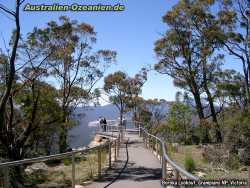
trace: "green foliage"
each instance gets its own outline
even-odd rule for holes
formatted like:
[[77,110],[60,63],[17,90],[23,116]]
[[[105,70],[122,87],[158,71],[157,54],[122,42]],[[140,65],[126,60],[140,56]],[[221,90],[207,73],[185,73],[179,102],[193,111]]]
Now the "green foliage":
[[235,154],[231,154],[231,156],[230,154],[228,160],[225,161],[225,163],[226,167],[230,169],[231,170],[238,170],[240,166],[240,163],[239,156]]
[[141,92],[141,89],[146,79],[146,73],[137,74],[134,78],[130,77],[125,73],[121,71],[118,71],[105,77],[104,84],[104,90],[107,94],[109,97],[110,102],[112,102],[118,109],[120,113],[120,119],[121,121],[123,117],[123,113],[130,110],[135,110],[134,113],[136,113],[136,109],[139,102],[140,102],[140,98],[138,97]]
[[224,120],[225,138],[225,142],[229,150],[234,153],[237,153],[237,148],[242,148],[248,146],[250,141],[250,123],[249,125],[250,120],[250,116],[249,109],[244,109],[246,110],[241,111],[237,108],[232,108],[227,110],[223,116],[227,116],[228,117]]
[[190,132],[191,126],[192,116],[191,111],[188,106],[183,103],[179,102],[173,102],[170,106],[169,113],[168,111],[167,118],[167,124],[170,130],[171,131],[175,134],[182,134],[182,136],[181,140],[183,140],[186,144],[187,142],[188,136]]
[[99,94],[93,90],[95,83],[102,78],[104,73],[111,65],[115,60],[116,56],[116,52],[109,50],[99,50],[95,52],[92,51],[92,46],[96,41],[96,32],[94,31],[94,27],[89,24],[82,22],[80,23],[65,16],[61,16],[58,22],[54,21],[47,22],[47,27],[41,29],[35,28],[33,32],[29,33],[27,42],[29,47],[33,49],[41,50],[46,58],[48,66],[47,73],[57,79],[60,87],[58,91],[58,99],[61,101],[60,106],[63,112],[61,123],[59,139],[59,144],[60,152],[64,152],[67,147],[67,132],[70,127],[70,115],[75,107],[80,104],[88,104],[95,99]]
[[185,165],[184,163],[185,167],[185,168],[187,171],[192,173],[196,168],[195,162],[193,158],[189,153],[187,156],[186,154],[184,161],[185,159]]
[[55,166],[60,165],[62,161],[60,160],[62,159],[53,159],[51,160],[45,161],[45,164],[48,166]]
[[249,74],[250,68],[247,62],[249,62],[249,55],[248,53],[250,48],[249,43],[249,36],[245,33],[248,33],[249,27],[249,19],[247,15],[246,17],[245,11],[249,9],[249,1],[229,1],[230,3],[224,3],[219,13],[219,21],[224,32],[223,33],[224,37],[222,41],[223,45],[230,55],[232,55],[239,59],[240,66],[242,67],[243,77],[242,81],[243,85],[241,86],[244,97],[245,98],[241,100],[245,100],[243,105],[249,104],[250,98],[250,91]]
[[30,187],[36,187],[36,185],[44,183],[48,180],[48,174],[41,173],[37,172],[38,173],[32,173],[34,174],[25,177],[25,186]]
[[146,109],[141,109],[139,113],[139,115],[141,122],[145,122],[147,124],[151,121],[152,113],[153,112],[151,112]]
[[171,158],[174,153],[178,152],[177,148],[172,145],[174,144],[170,143],[166,143],[166,150],[169,157]]
[[63,159],[63,162],[65,166],[67,166],[71,165],[72,161],[72,158],[71,157],[67,157]]
[[[217,14],[211,11],[216,1],[203,1],[196,0],[192,1],[179,1],[172,9],[167,12],[163,18],[163,22],[169,25],[165,35],[155,43],[155,51],[160,60],[154,67],[157,72],[171,76],[173,78],[175,86],[185,90],[187,93],[191,94],[194,99],[196,111],[201,121],[206,118],[206,114],[204,108],[203,98],[207,100],[215,125],[215,129],[217,132],[217,140],[221,140],[220,128],[217,119],[214,105],[216,93],[216,88],[214,84],[215,73],[220,70],[220,67],[222,63],[223,55],[219,53],[216,53],[216,49],[219,49],[221,41],[222,30],[220,25],[217,20],[219,18],[213,14]],[[208,134],[209,134],[208,127],[203,127],[201,128],[206,129],[203,141],[210,142]],[[175,119],[171,119],[171,124],[175,125],[179,123]],[[207,96],[208,97],[203,97],[203,93]],[[172,125],[172,129],[177,127]]]
[[88,169],[88,173],[87,175],[90,180],[91,180],[93,179],[96,172],[95,165],[95,163],[97,159],[96,160],[96,155],[91,154],[91,156],[90,154],[87,158]]
[[194,129],[193,127],[189,134],[187,138],[186,144],[190,145],[195,144],[193,145],[197,145],[201,143],[201,138],[205,137],[203,136],[205,135],[201,135],[199,130],[198,132],[197,129],[201,130],[200,129],[199,127],[195,127]]
[[238,72],[234,70],[227,69],[223,71],[217,73],[217,77],[218,81],[217,80],[216,86],[218,89],[217,95],[218,95],[225,100],[227,100],[232,106],[237,105],[238,105],[240,109],[242,105],[243,106],[245,101],[244,90],[242,90],[242,84],[244,81],[244,77]]

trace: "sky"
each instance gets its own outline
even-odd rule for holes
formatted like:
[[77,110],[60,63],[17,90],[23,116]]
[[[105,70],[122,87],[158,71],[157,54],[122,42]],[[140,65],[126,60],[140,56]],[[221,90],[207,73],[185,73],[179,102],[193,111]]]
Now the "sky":
[[[95,3],[109,4],[113,5],[119,3],[125,5],[125,11],[119,12],[27,12],[21,11],[21,31],[23,35],[31,31],[35,27],[45,27],[47,22],[51,20],[57,20],[61,15],[66,15],[73,19],[93,25],[97,34],[97,42],[94,47],[96,49],[109,49],[117,51],[117,63],[110,68],[105,75],[120,70],[125,71],[128,75],[132,76],[138,72],[143,67],[157,63],[157,59],[153,49],[154,49],[154,42],[166,31],[167,27],[162,21],[162,17],[173,5],[177,3],[177,0],[26,0],[24,4],[28,3],[33,4],[51,4],[55,3],[68,4],[78,3],[79,4],[97,4]],[[149,73],[148,80],[144,86],[142,92],[142,96],[147,99],[154,98],[164,99],[170,101],[175,100],[175,93],[179,90],[173,86],[172,79],[165,75],[161,75],[153,71]],[[14,28],[14,22],[1,13],[0,14],[0,48],[4,48],[4,41],[8,43],[12,29]],[[228,62],[225,68],[233,68],[240,70],[240,64],[235,64],[235,59],[227,57]],[[13,7],[14,0],[0,0],[1,3],[8,7]],[[104,84],[102,79],[96,86],[100,87]],[[105,104],[104,100],[101,104]]]

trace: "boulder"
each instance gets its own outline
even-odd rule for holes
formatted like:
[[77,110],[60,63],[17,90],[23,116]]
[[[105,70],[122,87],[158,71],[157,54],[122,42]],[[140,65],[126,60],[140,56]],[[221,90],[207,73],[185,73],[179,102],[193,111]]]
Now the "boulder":
[[201,178],[205,177],[207,174],[203,172],[199,171],[194,173],[196,174],[196,175]]
[[84,188],[84,186],[80,185],[75,185],[75,188]]
[[25,169],[25,173],[29,175],[29,174],[38,173],[44,173],[48,172],[48,166],[43,162],[39,162],[41,163],[35,163],[30,166],[29,166]]
[[42,184],[36,186],[39,188],[68,188],[69,186],[65,184],[62,184],[53,183],[49,184],[45,184],[44,185]]
[[215,164],[213,165],[217,165],[221,164],[228,159],[228,154],[223,148],[211,145],[204,145],[202,148],[202,154],[203,158],[207,160],[209,162]]
[[240,149],[238,149],[238,151],[239,157],[241,162],[245,164],[246,166],[250,166],[250,145],[244,148]]
[[241,167],[239,170],[242,172],[248,171],[248,170],[247,166],[243,166],[245,167]]

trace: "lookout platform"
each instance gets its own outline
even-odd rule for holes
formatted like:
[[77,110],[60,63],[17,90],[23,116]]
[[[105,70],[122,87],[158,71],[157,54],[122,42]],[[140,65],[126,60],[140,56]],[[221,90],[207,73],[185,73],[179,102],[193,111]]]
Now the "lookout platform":
[[159,161],[155,155],[153,155],[151,151],[145,148],[143,141],[144,140],[137,135],[132,133],[130,134],[126,133],[124,139],[125,141],[121,144],[120,153],[117,162],[114,163],[111,169],[105,171],[101,179],[97,181],[95,181],[91,184],[85,187],[90,188],[105,188],[103,187],[118,188],[126,187],[133,188],[161,188],[161,165]]
[[[126,122],[125,126],[118,126],[117,121],[113,121],[108,124],[106,132],[98,131],[95,133],[107,139],[107,141],[97,146],[77,149],[64,153],[21,160],[19,161],[13,161],[2,163],[0,163],[0,169],[2,169],[4,173],[3,180],[3,188],[10,188],[10,183],[9,179],[10,175],[9,170],[15,166],[19,166],[57,159],[62,159],[71,157],[71,169],[70,173],[72,188],[78,188],[82,187],[91,188],[126,188],[158,188],[162,187],[161,180],[176,180],[177,184],[181,179],[196,180],[200,179],[179,166],[168,157],[165,141],[158,137],[149,133],[140,122],[130,121],[132,122]],[[89,152],[92,152],[92,154],[97,155],[95,161],[92,163],[97,163],[97,176],[96,180],[87,185],[77,176],[76,179],[76,165],[80,162],[75,159],[85,155]],[[103,152],[107,151],[108,165],[102,169],[103,164],[102,160]],[[81,171],[85,169],[77,169]],[[176,187],[180,187],[179,183]]]

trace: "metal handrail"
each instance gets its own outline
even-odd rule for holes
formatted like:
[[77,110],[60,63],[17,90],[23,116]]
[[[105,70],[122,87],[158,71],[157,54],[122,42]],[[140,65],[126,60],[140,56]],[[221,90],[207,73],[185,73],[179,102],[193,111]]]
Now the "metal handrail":
[[162,150],[162,154],[165,161],[175,170],[182,174],[188,178],[192,180],[194,180],[198,181],[200,179],[196,176],[195,176],[184,169],[177,164],[169,158],[169,157],[166,150],[164,141],[160,138],[154,135],[149,133],[146,129],[142,127],[143,123],[142,123],[138,121],[126,121],[129,122],[133,122],[131,123],[139,125],[137,126],[139,134],[141,134],[141,130],[142,131],[159,142],[161,146]]
[[[28,164],[41,161],[45,161],[53,159],[59,159],[63,158],[67,156],[71,156],[72,158],[72,187],[76,186],[75,185],[74,174],[74,160],[75,154],[80,153],[85,153],[92,150],[96,150],[100,151],[100,149],[105,147],[111,144],[115,143],[115,150],[118,145],[118,151],[119,149],[120,140],[120,136],[118,133],[118,136],[112,134],[112,135],[101,132],[100,131],[99,135],[109,138],[109,142],[104,143],[94,147],[87,148],[76,150],[69,152],[58,154],[53,155],[34,158],[15,161],[10,162],[0,163],[0,168],[4,168],[8,169],[8,167],[15,166],[23,164]],[[200,178],[188,172],[184,169],[171,160],[167,154],[164,141],[160,138],[154,135],[149,133],[146,129],[142,127],[143,123],[136,121],[132,122],[137,124],[137,126],[136,127],[139,133],[139,136],[143,133],[149,137],[153,138],[157,141],[158,141],[161,147],[162,157],[162,175],[163,175],[162,179],[165,180],[167,175],[166,170],[167,163],[174,169],[177,174],[177,180],[181,173],[183,175],[186,177],[191,180],[196,180],[197,182]],[[115,152],[115,156],[116,155],[116,151]],[[211,185],[210,188],[212,188]]]
[[[14,161],[0,163],[0,168],[4,168],[4,188],[8,188],[9,186],[9,172],[8,168],[11,167],[25,164],[29,164],[38,162],[42,162],[54,159],[61,159],[67,157],[72,157],[72,188],[76,187],[75,186],[75,154],[82,153],[86,153],[90,151],[97,150],[98,150],[98,157],[100,157],[99,152],[104,148],[108,146],[109,146],[109,166],[111,166],[111,150],[112,144],[115,144],[115,152],[120,153],[119,152],[119,144],[120,144],[119,140],[119,136],[111,135],[100,134],[100,135],[109,139],[109,141],[99,145],[92,147],[85,148],[81,149],[74,149],[73,151],[52,155],[39,157]],[[98,173],[100,176],[100,164],[98,164]],[[115,153],[115,159],[116,161],[116,156],[117,154]]]
[[[178,181],[180,177],[181,178],[180,174],[181,174],[186,177],[186,179],[190,180],[199,181],[200,179],[200,178],[187,171],[171,160],[167,154],[165,143],[162,139],[154,135],[149,133],[144,127],[143,129],[143,123],[142,123],[138,121],[132,121],[132,122],[136,128],[138,131],[140,137],[143,131],[147,136],[151,137],[160,143],[162,154],[162,176],[163,174],[162,180],[165,180],[167,175],[167,173],[166,166],[167,168],[167,163],[171,166],[176,173],[176,177]],[[213,186],[204,186],[202,187],[211,188],[216,188]],[[138,125],[135,126],[135,123],[136,124]],[[128,122],[130,122],[129,120]],[[158,153],[157,154],[158,156]]]
[[164,141],[156,136],[149,133],[148,132],[145,128],[140,127],[140,129],[144,132],[149,136],[154,138],[160,142],[162,147],[162,151],[164,159],[169,163],[172,167],[173,168],[178,171],[182,174],[186,176],[186,177],[191,179],[192,180],[199,180],[199,178],[190,173],[178,165],[168,157],[166,150]]
[[[85,152],[83,153],[89,152],[89,151],[103,148],[109,145],[109,143],[113,143],[119,138],[116,138],[110,142],[108,142],[101,144],[97,146],[87,148],[76,150],[75,150],[68,152],[58,154],[45,156],[39,157],[34,158],[26,159],[15,161],[0,163],[0,168],[7,167],[15,166],[25,164],[36,163],[34,162],[45,161],[55,159],[60,159],[68,156],[72,156],[74,154],[81,153]],[[111,134],[110,136],[106,136],[108,137],[112,137]],[[105,136],[104,134],[103,136]]]

